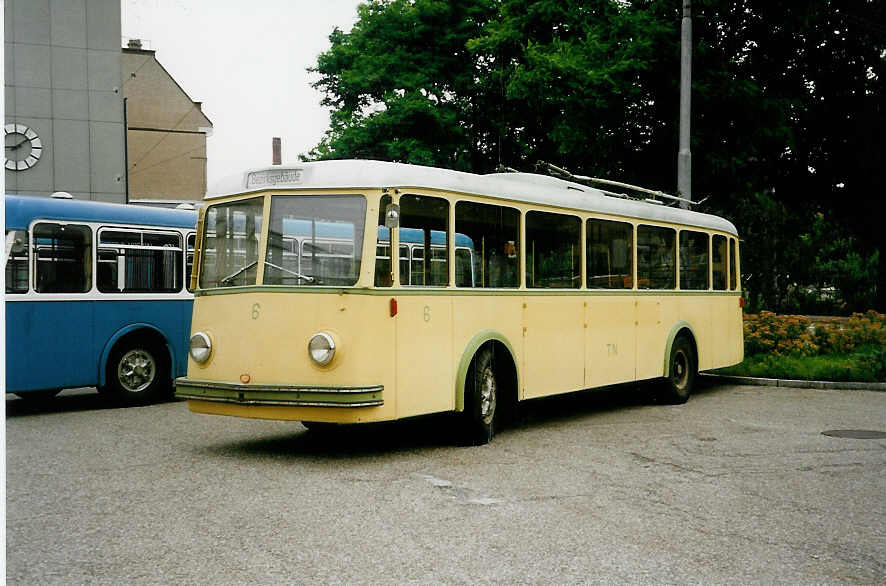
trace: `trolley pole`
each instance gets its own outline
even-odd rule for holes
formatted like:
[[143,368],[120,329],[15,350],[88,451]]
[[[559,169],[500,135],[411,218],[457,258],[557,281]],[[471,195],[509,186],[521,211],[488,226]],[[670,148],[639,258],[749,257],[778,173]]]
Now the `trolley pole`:
[[[678,196],[692,201],[691,188],[691,160],[690,137],[691,97],[691,51],[692,37],[691,0],[683,0],[683,12],[681,28],[681,72],[680,95],[680,116],[678,166]],[[688,209],[689,205],[681,202],[680,208]]]

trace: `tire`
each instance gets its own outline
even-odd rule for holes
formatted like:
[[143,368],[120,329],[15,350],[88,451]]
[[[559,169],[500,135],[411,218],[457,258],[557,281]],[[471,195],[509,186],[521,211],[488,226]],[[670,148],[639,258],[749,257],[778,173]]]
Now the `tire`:
[[463,415],[463,435],[466,445],[484,445],[490,442],[495,431],[495,425],[498,419],[497,407],[499,386],[494,363],[494,354],[491,347],[486,347],[475,356],[472,366],[469,370],[465,386],[465,407]]
[[143,405],[156,402],[171,397],[172,391],[168,361],[163,353],[166,350],[143,338],[138,338],[119,344],[111,353],[107,366],[107,388],[114,399],[124,405]]
[[692,344],[687,336],[681,335],[674,340],[668,361],[668,374],[664,382],[661,394],[662,402],[670,404],[683,404],[688,400],[695,383],[698,368],[697,357]]

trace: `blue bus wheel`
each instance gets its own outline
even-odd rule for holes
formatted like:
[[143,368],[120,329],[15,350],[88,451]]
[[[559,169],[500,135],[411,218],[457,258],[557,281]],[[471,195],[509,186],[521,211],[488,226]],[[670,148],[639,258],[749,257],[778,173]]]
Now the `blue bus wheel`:
[[113,351],[108,362],[107,375],[109,389],[118,400],[125,404],[138,405],[155,402],[164,398],[171,391],[169,370],[160,347],[148,340],[136,338],[121,344]]

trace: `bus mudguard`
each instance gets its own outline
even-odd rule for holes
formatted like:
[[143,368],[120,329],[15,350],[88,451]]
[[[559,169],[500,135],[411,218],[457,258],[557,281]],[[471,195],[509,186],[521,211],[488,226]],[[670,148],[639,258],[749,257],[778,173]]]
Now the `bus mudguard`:
[[473,358],[480,347],[487,342],[492,341],[500,342],[509,352],[515,368],[517,379],[517,388],[520,388],[519,382],[520,376],[516,355],[512,346],[505,336],[498,332],[493,330],[482,330],[473,336],[466,346],[459,362],[456,377],[456,385],[455,410],[459,412],[464,410],[465,381],[467,373]]
[[696,349],[696,353],[698,353],[698,340],[696,335],[690,324],[685,321],[679,321],[672,327],[668,335],[663,360],[662,376],[667,377],[669,374],[669,361],[672,347],[675,340],[679,333],[684,329],[689,331],[693,339],[693,344]]
[[98,365],[98,386],[101,387],[107,384],[106,376],[107,364],[111,352],[118,341],[125,336],[133,332],[140,330],[150,330],[166,342],[171,374],[176,372],[176,357],[173,355],[172,348],[162,331],[153,325],[145,323],[134,323],[122,328],[109,338],[104,347],[101,354]]

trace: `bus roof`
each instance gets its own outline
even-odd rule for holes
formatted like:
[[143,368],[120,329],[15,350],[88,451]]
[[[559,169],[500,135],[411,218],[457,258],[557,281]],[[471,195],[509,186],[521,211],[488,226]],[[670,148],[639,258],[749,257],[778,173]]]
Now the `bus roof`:
[[729,221],[717,216],[641,201],[622,199],[605,195],[599,189],[549,176],[526,173],[499,173],[482,175],[423,166],[368,160],[330,160],[283,166],[264,167],[224,179],[213,187],[206,199],[210,200],[221,196],[270,190],[337,189],[419,188],[434,189],[495,198],[515,202],[536,204],[568,209],[692,226],[721,231],[737,235],[736,227]]
[[193,228],[196,224],[197,213],[193,211],[90,201],[34,196],[26,196],[7,194],[5,200],[6,229],[27,229],[34,219],[43,219],[153,226],[164,227]]

